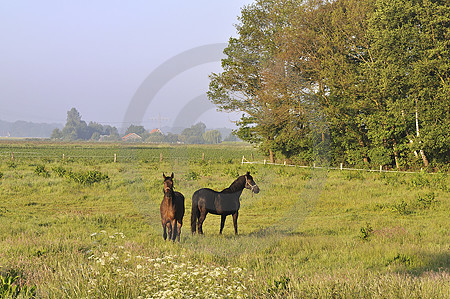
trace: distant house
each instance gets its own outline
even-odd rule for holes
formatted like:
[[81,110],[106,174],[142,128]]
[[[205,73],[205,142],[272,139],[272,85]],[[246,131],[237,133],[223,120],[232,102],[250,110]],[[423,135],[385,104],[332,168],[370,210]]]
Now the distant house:
[[155,129],[154,129],[149,133],[151,134],[156,133],[163,134],[161,130],[157,128]]
[[141,141],[142,139],[142,137],[135,133],[130,133],[122,137],[122,141],[126,141],[131,142]]

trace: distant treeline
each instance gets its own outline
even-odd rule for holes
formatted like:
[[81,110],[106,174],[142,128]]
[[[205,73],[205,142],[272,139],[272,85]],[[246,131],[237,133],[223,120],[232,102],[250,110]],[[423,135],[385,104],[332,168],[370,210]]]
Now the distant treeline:
[[117,128],[107,125],[103,125],[93,122],[87,123],[83,121],[80,114],[76,108],[72,108],[67,114],[67,120],[65,126],[61,129],[57,128],[52,131],[51,138],[55,140],[73,141],[78,140],[103,141],[147,142],[160,143],[174,143],[197,144],[217,144],[223,141],[236,141],[239,139],[231,133],[223,140],[220,130],[206,130],[206,125],[200,122],[188,128],[186,128],[179,134],[170,133],[164,134],[161,130],[157,129],[150,131],[142,126],[136,125],[130,125],[123,136],[120,135]]
[[24,121],[8,122],[0,120],[0,137],[49,137],[54,129],[62,126],[57,124],[37,123],[28,122]]

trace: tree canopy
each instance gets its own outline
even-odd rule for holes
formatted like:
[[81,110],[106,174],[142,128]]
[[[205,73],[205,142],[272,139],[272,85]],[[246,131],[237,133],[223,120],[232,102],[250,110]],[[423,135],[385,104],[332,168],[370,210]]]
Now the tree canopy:
[[51,138],[55,139],[59,139],[68,141],[83,140],[99,140],[103,136],[107,137],[110,140],[118,140],[119,136],[117,128],[107,125],[105,126],[94,122],[90,122],[89,124],[82,120],[81,116],[77,109],[73,108],[67,112],[67,118],[65,126],[62,130],[56,129],[52,132]]
[[335,1],[307,0],[258,0],[242,9],[237,28],[238,37],[230,39],[222,62],[223,72],[212,75],[208,95],[211,101],[224,111],[243,111],[237,135],[242,139],[258,145],[273,160],[275,156],[308,162],[320,160],[358,165],[368,164],[385,165],[396,168],[447,164],[450,159],[450,4],[443,0],[339,0]]

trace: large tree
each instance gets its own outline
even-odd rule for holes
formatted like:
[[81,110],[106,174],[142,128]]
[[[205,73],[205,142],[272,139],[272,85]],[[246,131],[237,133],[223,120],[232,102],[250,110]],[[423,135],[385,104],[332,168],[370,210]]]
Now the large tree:
[[372,112],[366,119],[374,150],[383,152],[388,156],[393,156],[397,165],[404,164],[410,154],[414,153],[421,159],[424,166],[428,166],[430,158],[437,162],[448,162],[450,138],[450,52],[450,9],[448,1],[411,0],[379,0],[376,4],[376,11],[370,19],[369,37],[371,41],[371,51],[373,59],[365,64],[363,69],[367,84],[367,96],[371,98]]
[[66,123],[64,127],[60,132],[59,128],[54,130],[51,137],[55,139],[72,140],[99,140],[100,136],[104,135],[108,136],[109,140],[117,140],[119,136],[117,128],[108,125],[104,126],[94,122],[90,122],[88,126],[85,121],[82,120],[81,115],[76,108],[73,108],[67,112],[67,118]]
[[346,162],[353,165],[371,162],[378,165],[409,166],[415,152],[426,167],[430,161],[449,162],[450,95],[449,88],[449,1],[437,0],[377,0],[338,0],[334,1],[308,0],[258,0],[242,10],[237,38],[231,38],[225,53],[227,57],[222,60],[223,73],[212,74],[208,96],[220,109],[243,112],[237,133],[241,139],[257,144],[273,159],[273,153],[279,153],[286,157],[297,157],[303,160],[311,160],[321,156],[336,162]]
[[204,134],[206,130],[206,126],[204,123],[200,122],[194,125],[193,125],[189,128],[185,128],[182,132],[179,137],[180,138],[182,142],[189,144],[204,144],[205,142],[203,138],[203,134]]
[[67,112],[67,117],[65,126],[62,130],[63,139],[68,140],[81,140],[86,139],[84,140],[90,139],[87,123],[81,119],[81,115],[76,108],[73,108]]
[[240,24],[236,26],[239,36],[238,38],[231,38],[227,47],[224,52],[227,56],[222,62],[223,72],[219,74],[212,74],[208,97],[221,109],[227,111],[242,111],[243,115],[238,123],[239,128],[237,132],[238,137],[246,141],[257,144],[268,153],[273,163],[274,157],[274,151],[279,151],[289,156],[296,152],[280,145],[285,143],[292,147],[297,147],[292,143],[302,138],[296,135],[298,127],[298,120],[292,121],[288,114],[298,115],[299,111],[290,104],[291,101],[298,101],[298,88],[293,88],[292,83],[298,83],[288,78],[291,73],[291,66],[286,64],[281,54],[282,45],[276,35],[289,25],[290,16],[297,6],[301,7],[303,1],[291,1],[259,0],[254,3],[243,8],[239,19]]

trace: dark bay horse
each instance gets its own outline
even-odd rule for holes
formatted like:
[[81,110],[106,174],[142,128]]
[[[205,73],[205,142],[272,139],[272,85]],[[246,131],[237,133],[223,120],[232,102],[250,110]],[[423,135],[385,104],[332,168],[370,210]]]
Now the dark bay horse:
[[162,202],[160,206],[161,220],[163,228],[163,237],[165,241],[167,238],[167,232],[168,230],[169,240],[175,241],[176,237],[180,242],[180,236],[182,224],[183,217],[185,212],[184,200],[184,196],[179,192],[173,191],[173,181],[174,175],[172,172],[171,176],[165,176],[163,172],[164,184],[164,197]]
[[193,235],[197,229],[197,220],[198,222],[198,233],[203,235],[202,225],[208,213],[219,215],[221,215],[221,220],[220,233],[221,235],[227,215],[232,215],[233,219],[235,234],[237,234],[237,227],[238,211],[240,207],[240,203],[239,199],[244,188],[251,190],[254,193],[259,193],[259,187],[257,186],[249,172],[239,177],[227,188],[220,192],[218,192],[208,188],[204,188],[196,191],[193,195],[192,200],[191,223],[191,231]]

